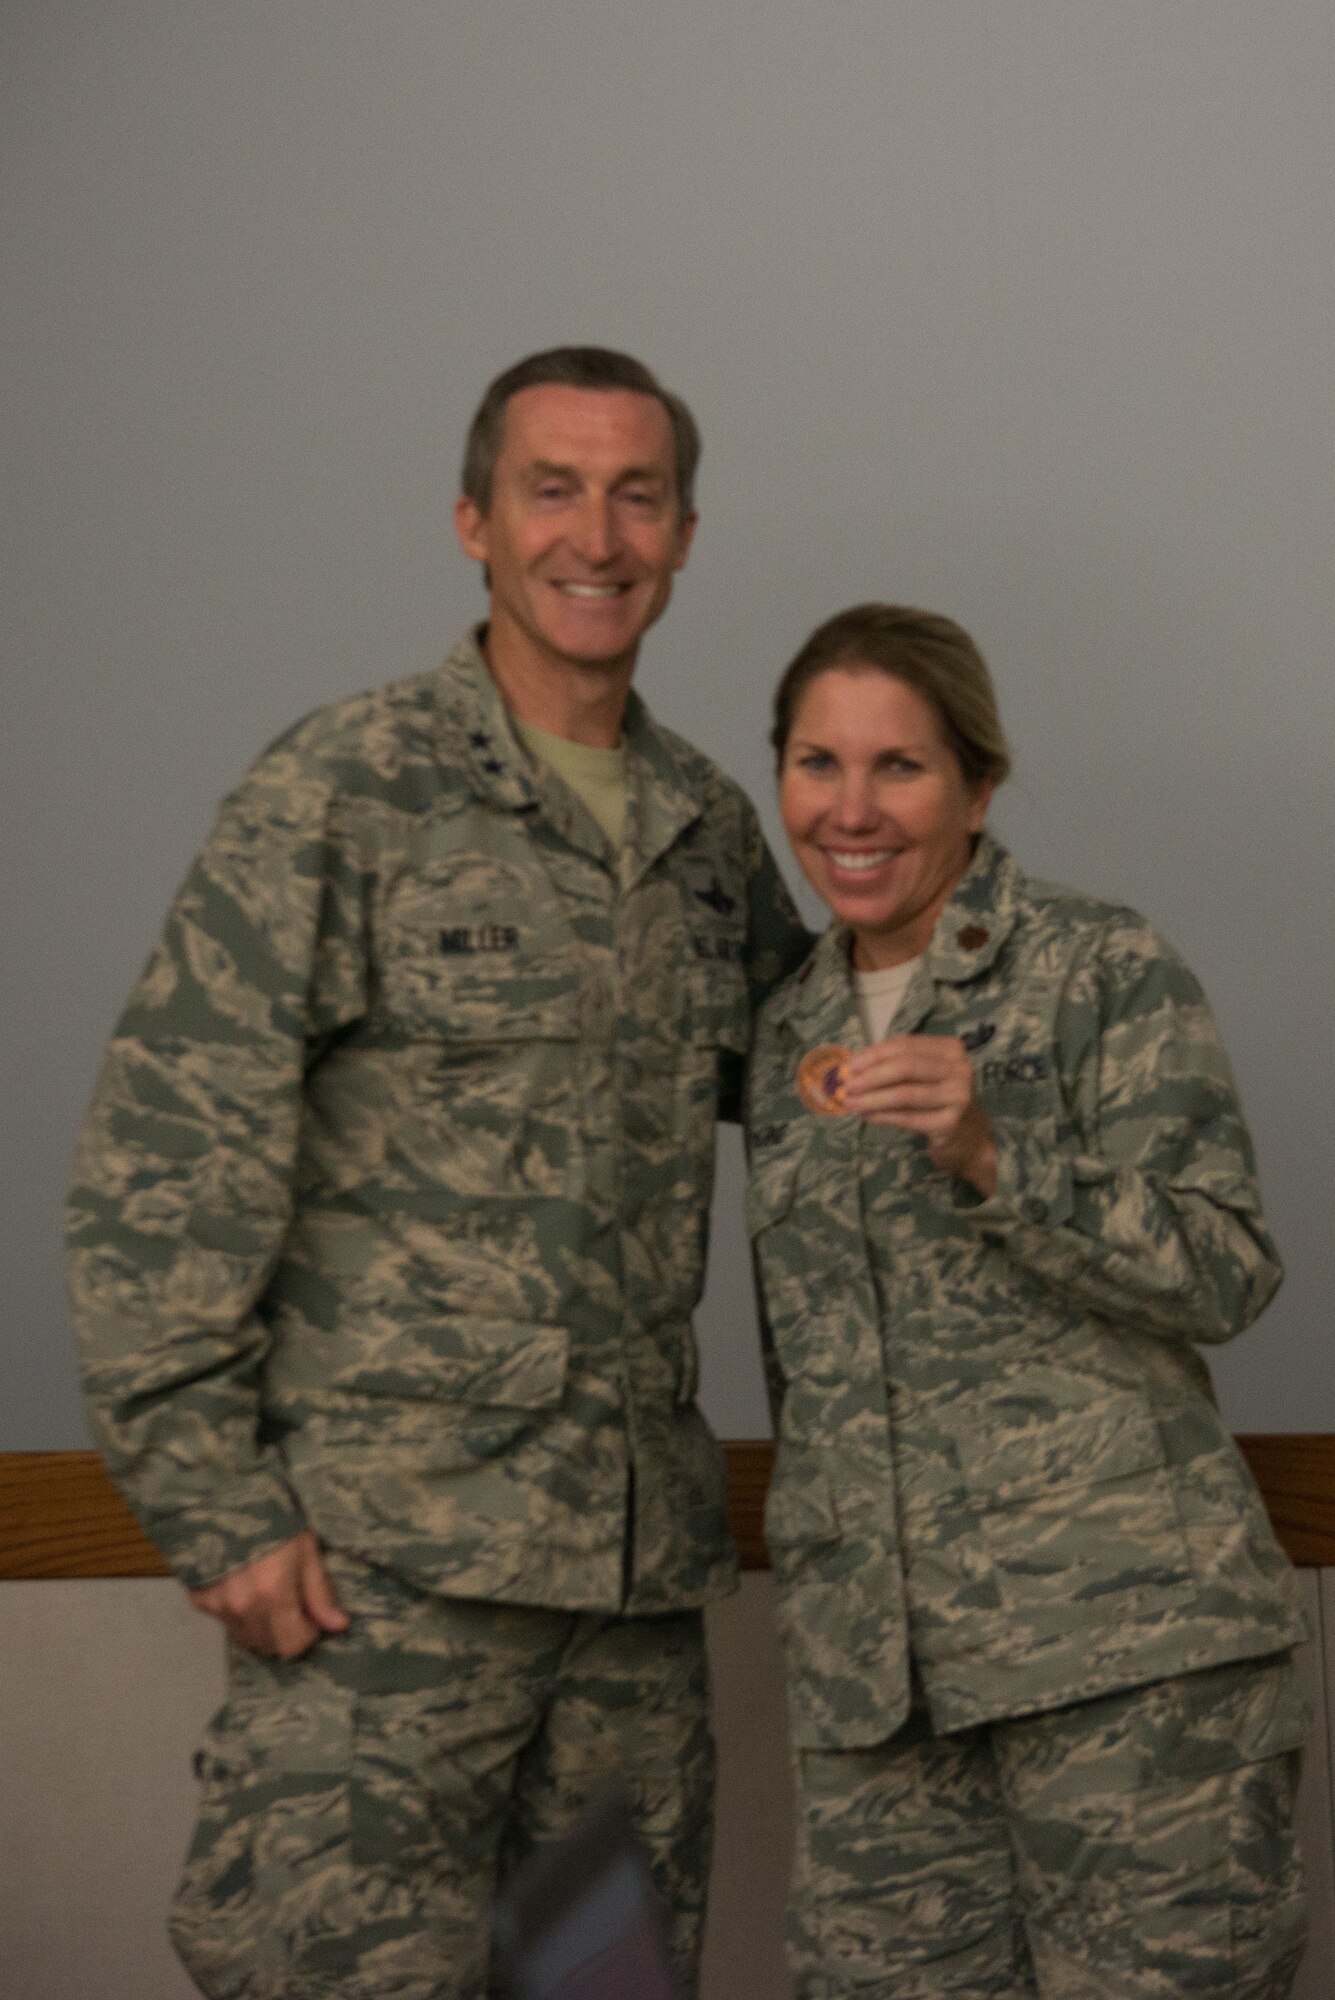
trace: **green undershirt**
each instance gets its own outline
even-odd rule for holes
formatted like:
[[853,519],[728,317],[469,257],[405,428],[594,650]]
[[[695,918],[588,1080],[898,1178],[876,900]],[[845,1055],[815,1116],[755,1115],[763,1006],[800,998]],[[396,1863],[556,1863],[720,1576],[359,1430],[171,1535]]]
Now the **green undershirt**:
[[592,747],[553,735],[511,715],[514,732],[528,751],[551,768],[581,800],[616,850],[624,843],[628,803],[625,741],[612,749]]

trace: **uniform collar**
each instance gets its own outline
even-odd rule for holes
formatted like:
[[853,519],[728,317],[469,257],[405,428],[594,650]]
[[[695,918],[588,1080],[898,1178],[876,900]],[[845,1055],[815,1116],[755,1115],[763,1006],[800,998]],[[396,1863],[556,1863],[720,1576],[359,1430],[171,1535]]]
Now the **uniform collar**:
[[[587,812],[557,777],[532,760],[515,735],[504,703],[487,667],[481,650],[479,626],[458,643],[443,664],[439,702],[447,753],[463,770],[476,795],[505,810],[520,811],[537,806],[567,842],[607,859],[608,845]],[[630,807],[623,874],[636,881],[703,811],[675,749],[632,688],[628,696],[624,722]]]
[[480,627],[459,641],[444,662],[438,697],[444,747],[449,760],[461,768],[476,795],[505,810],[524,810],[538,803],[538,790],[529,758],[512,731],[504,702],[486,667],[479,641]]
[[850,934],[843,924],[832,924],[817,941],[812,952],[786,989],[789,1023],[805,1045],[814,1047],[824,1043],[861,1047],[864,1041],[850,973]]
[[991,966],[1017,921],[1021,873],[1016,863],[997,841],[985,832],[980,835],[972,860],[938,921],[923,967],[932,979],[961,985]]
[[[944,909],[899,1010],[897,1032],[911,1030],[930,1012],[937,984],[964,984],[990,967],[1017,921],[1021,872],[1010,856],[988,833],[982,833],[969,866]],[[832,924],[788,987],[787,1016],[802,1041],[813,1046],[825,1041],[861,1046],[862,1038],[850,974],[852,938],[846,925]]]
[[623,726],[627,750],[627,779],[630,790],[630,812],[622,878],[627,887],[640,878],[692,823],[703,815],[697,786],[692,786],[671,737],[657,725],[635,690],[629,692]]

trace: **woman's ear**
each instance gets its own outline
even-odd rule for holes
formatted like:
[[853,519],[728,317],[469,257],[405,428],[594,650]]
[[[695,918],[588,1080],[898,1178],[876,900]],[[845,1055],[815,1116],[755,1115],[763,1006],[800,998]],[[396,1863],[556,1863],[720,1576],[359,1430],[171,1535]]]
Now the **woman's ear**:
[[989,777],[979,781],[972,791],[967,823],[969,832],[976,834],[982,830],[995,788],[995,780]]

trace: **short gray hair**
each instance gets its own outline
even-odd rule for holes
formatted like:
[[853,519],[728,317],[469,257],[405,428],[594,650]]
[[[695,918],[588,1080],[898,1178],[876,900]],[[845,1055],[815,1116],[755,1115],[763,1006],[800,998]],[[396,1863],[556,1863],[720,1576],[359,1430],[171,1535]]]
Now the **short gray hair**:
[[625,353],[594,346],[566,346],[529,355],[497,376],[487,389],[470,425],[463,459],[461,490],[485,516],[490,508],[494,475],[503,439],[505,410],[510,398],[524,388],[548,384],[600,391],[627,390],[653,397],[665,410],[672,428],[676,495],[679,513],[683,518],[692,511],[694,483],[702,446],[693,413],[679,397],[663,388],[647,366]]

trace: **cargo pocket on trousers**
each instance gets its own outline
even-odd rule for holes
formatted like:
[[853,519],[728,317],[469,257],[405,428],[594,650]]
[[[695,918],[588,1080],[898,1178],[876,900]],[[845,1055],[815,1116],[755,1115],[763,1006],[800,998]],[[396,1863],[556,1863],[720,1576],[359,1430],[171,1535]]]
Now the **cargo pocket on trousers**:
[[[489,1897],[499,1845],[509,1812],[514,1769],[521,1742],[509,1740],[512,1723],[503,1694],[492,1705],[486,1691],[492,1678],[484,1646],[471,1661],[462,1652],[443,1653],[433,1661],[431,1685],[363,1690],[357,1704],[349,1805],[349,1852],[357,1882],[377,1880],[385,1907],[404,1898],[439,1910],[444,1883],[458,1916],[476,1890]],[[421,1678],[424,1662],[406,1651],[396,1670],[409,1679]]]
[[1218,1683],[1223,1694],[1210,1718],[1214,1734],[1226,1741],[1237,1760],[1229,1840],[1233,1975],[1239,1992],[1265,1991],[1264,1978],[1275,1979],[1274,1991],[1285,1993],[1300,1961],[1307,1937],[1307,1900],[1296,1829],[1296,1802],[1303,1748],[1310,1738],[1313,1718],[1299,1663],[1291,1650],[1274,1658],[1239,1664],[1200,1679]]
[[202,1788],[198,1823],[170,1912],[171,1941],[192,1977],[206,1996],[276,1992],[304,1965],[316,1960],[327,1973],[343,1970],[350,1927],[349,1774],[353,1737],[351,1692],[325,1684],[275,1688],[231,1699],[210,1724],[194,1760]]
[[1294,1749],[1236,1774],[1231,1853],[1230,1905],[1232,1933],[1232,1971],[1238,1992],[1269,1991],[1262,1981],[1272,1979],[1275,1993],[1286,1993],[1300,1963],[1307,1940],[1308,1910],[1303,1868],[1295,1833],[1296,1801],[1301,1753]]
[[358,1870],[381,1869],[400,1876],[415,1876],[439,1862],[442,1846],[441,1776],[435,1766],[447,1762],[440,1756],[441,1718],[447,1707],[439,1690],[425,1693],[366,1693],[358,1703],[355,1755],[351,1781],[349,1842],[352,1862]]
[[1054,1992],[1082,1990],[1093,1955],[1115,1987],[1120,1977],[1128,1991],[1264,1995],[1285,1993],[1303,1947],[1306,1907],[1293,1821],[1299,1744],[1307,1733],[1307,1707],[1291,1656],[1281,1655],[1199,1671],[1001,1727],[1020,1876],[1039,1970]]

